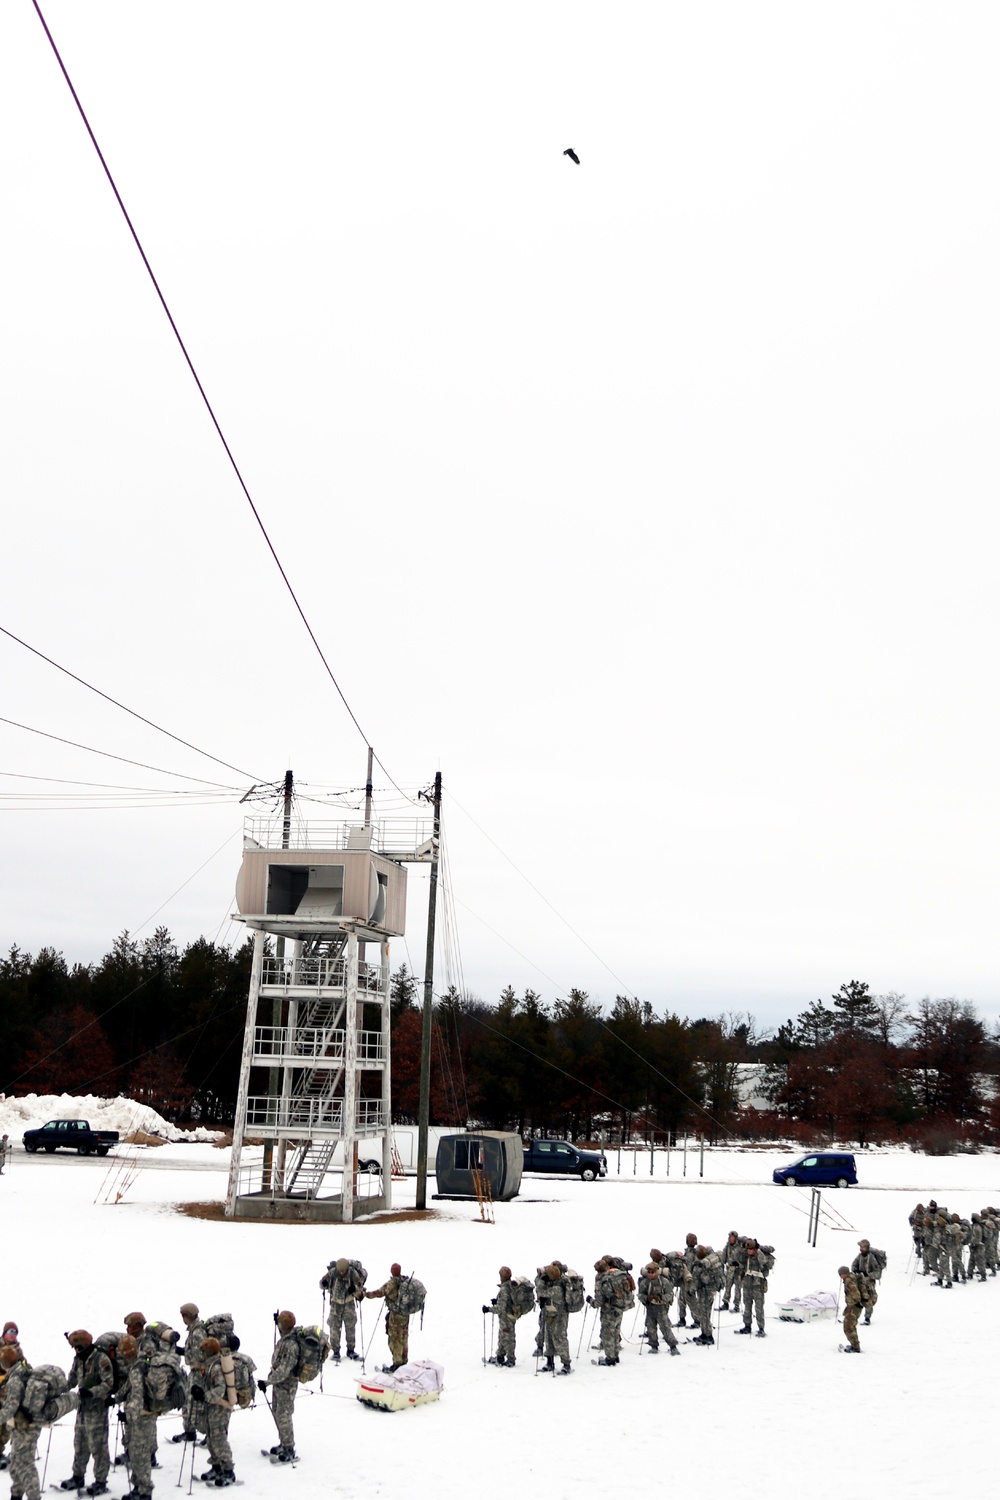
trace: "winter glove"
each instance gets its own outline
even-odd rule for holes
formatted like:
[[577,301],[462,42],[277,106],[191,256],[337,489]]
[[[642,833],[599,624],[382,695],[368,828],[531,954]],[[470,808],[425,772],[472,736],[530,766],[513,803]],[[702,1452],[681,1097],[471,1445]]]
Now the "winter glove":
[[482,1307],[482,1312],[485,1316],[489,1311],[489,1307],[485,1303]]
[[205,1398],[205,1393],[202,1387],[197,1385],[190,1385],[190,1395],[193,1400],[199,1402],[204,1402]]
[[593,1297],[589,1295],[585,1298],[588,1305],[593,1306]]
[[263,1379],[259,1379],[257,1383],[258,1389],[262,1392],[266,1392],[267,1386],[267,1381]]

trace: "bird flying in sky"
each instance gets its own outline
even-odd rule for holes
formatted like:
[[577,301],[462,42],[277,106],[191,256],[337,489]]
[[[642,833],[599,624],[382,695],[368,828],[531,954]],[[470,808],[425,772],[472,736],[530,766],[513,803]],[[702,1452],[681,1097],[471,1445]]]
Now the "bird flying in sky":
[[577,154],[573,148],[568,148],[564,150],[563,155],[569,157],[574,163],[578,165],[580,164],[580,160]]

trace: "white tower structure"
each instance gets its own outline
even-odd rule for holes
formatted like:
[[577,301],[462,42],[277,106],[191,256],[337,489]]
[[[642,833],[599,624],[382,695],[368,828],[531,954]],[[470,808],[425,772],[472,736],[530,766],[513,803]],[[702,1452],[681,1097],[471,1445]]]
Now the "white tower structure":
[[[325,1219],[342,1222],[391,1206],[390,977],[389,938],[405,932],[406,863],[432,857],[425,824],[303,825],[293,829],[249,819],[245,828],[243,862],[236,889],[238,916],[255,936],[226,1211],[228,1217]],[[359,1197],[357,1141],[381,1161],[381,1191]],[[265,1139],[264,1163],[244,1166],[243,1149],[247,1136]]]

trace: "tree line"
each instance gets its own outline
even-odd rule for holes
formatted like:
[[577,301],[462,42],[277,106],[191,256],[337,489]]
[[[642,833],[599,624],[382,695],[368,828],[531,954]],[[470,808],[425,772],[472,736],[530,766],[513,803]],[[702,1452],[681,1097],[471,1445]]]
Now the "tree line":
[[[911,1007],[899,994],[872,995],[866,983],[850,980],[827,1003],[817,1000],[768,1035],[748,1012],[690,1019],[620,994],[608,1013],[579,988],[548,1003],[536,990],[505,988],[493,1004],[451,987],[432,1007],[431,1122],[632,1142],[700,1134],[715,1143],[730,1137],[857,1141],[908,1140],[934,1151],[1000,1141],[1000,1044],[968,1001],[924,998]],[[229,1125],[234,1117],[253,943],[231,949],[200,938],[180,949],[164,926],[139,943],[123,931],[100,962],[71,965],[52,947],[31,955],[13,946],[0,963],[0,1092],[88,1094],[129,1096],[173,1120]],[[417,1120],[421,1039],[421,989],[404,964],[391,978],[393,1118],[399,1123]],[[750,1066],[756,1105],[744,1103]]]

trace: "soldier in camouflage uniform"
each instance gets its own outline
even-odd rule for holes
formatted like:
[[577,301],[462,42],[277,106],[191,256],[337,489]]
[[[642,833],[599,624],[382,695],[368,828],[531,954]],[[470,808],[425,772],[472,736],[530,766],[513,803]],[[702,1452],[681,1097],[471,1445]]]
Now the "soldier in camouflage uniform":
[[595,1263],[595,1284],[594,1295],[586,1300],[598,1310],[600,1321],[600,1340],[601,1354],[596,1363],[605,1366],[616,1366],[620,1360],[621,1328],[624,1304],[619,1295],[618,1283],[626,1274],[620,1270],[613,1272],[606,1258],[602,1258]]
[[359,1269],[346,1258],[339,1258],[330,1263],[320,1282],[321,1289],[328,1292],[330,1300],[329,1326],[332,1357],[336,1362],[340,1362],[340,1345],[342,1328],[346,1337],[346,1358],[359,1359],[355,1349],[357,1316],[356,1303],[364,1298],[364,1284],[367,1274],[363,1268]]
[[922,1267],[925,1233],[924,1224],[925,1210],[923,1204],[918,1204],[916,1208],[908,1217],[913,1239],[914,1251],[917,1260],[921,1262],[921,1269],[919,1274],[926,1276],[927,1272]]
[[708,1246],[699,1245],[696,1250],[695,1262],[691,1273],[694,1286],[694,1307],[701,1333],[692,1340],[695,1344],[710,1345],[715,1343],[712,1331],[712,1317],[715,1295],[724,1283],[724,1273],[719,1256]]
[[516,1363],[516,1328],[517,1314],[514,1303],[512,1273],[510,1267],[502,1266],[499,1270],[499,1289],[490,1306],[483,1305],[483,1313],[495,1315],[498,1320],[498,1332],[497,1353],[495,1361],[498,1366],[513,1367]]
[[746,1239],[746,1268],[743,1280],[743,1328],[736,1330],[737,1334],[749,1335],[754,1314],[757,1322],[757,1337],[765,1337],[764,1296],[768,1288],[767,1277],[774,1264],[773,1252],[767,1247],[760,1247],[752,1236]]
[[388,1371],[393,1372],[408,1361],[408,1339],[409,1315],[397,1311],[395,1305],[398,1299],[402,1273],[400,1263],[393,1263],[390,1269],[390,1276],[382,1286],[372,1291],[364,1293],[365,1298],[384,1298],[386,1305],[386,1332],[392,1361]]
[[544,1269],[543,1276],[538,1279],[543,1283],[543,1290],[538,1294],[544,1317],[545,1341],[544,1347],[545,1359],[544,1370],[554,1371],[556,1356],[562,1360],[563,1373],[569,1373],[571,1369],[568,1335],[568,1312],[565,1287],[562,1281],[561,1263],[553,1262]]
[[949,1218],[943,1230],[944,1243],[950,1264],[951,1278],[953,1282],[965,1282],[967,1278],[962,1255],[965,1237],[959,1214],[953,1213]]
[[198,1353],[198,1361],[192,1366],[195,1399],[202,1403],[204,1408],[210,1463],[209,1470],[200,1477],[221,1487],[235,1483],[233,1456],[228,1437],[228,1428],[232,1411],[221,1361],[221,1344],[217,1338],[209,1336],[202,1339]]
[[924,1216],[923,1226],[924,1230],[923,1251],[923,1274],[935,1276],[940,1283],[941,1279],[939,1269],[939,1238],[934,1217],[929,1213]]
[[672,1295],[672,1288],[667,1275],[662,1272],[660,1263],[652,1259],[644,1268],[639,1279],[638,1294],[640,1303],[646,1310],[645,1331],[649,1353],[658,1353],[660,1336],[668,1345],[673,1356],[680,1353],[669,1316],[669,1308]]
[[838,1273],[843,1281],[845,1296],[845,1313],[843,1321],[843,1330],[849,1346],[849,1352],[861,1353],[857,1332],[857,1324],[862,1305],[862,1300],[856,1277],[847,1266],[840,1266]]
[[871,1249],[868,1239],[862,1239],[859,1243],[859,1253],[854,1259],[850,1269],[856,1280],[864,1311],[864,1323],[870,1324],[875,1305],[878,1300],[877,1282],[881,1279],[883,1261]]
[[1000,1228],[995,1209],[989,1207],[982,1210],[980,1215],[984,1238],[984,1260],[990,1275],[995,1277],[997,1273],[998,1232]]
[[981,1217],[978,1213],[973,1213],[970,1241],[969,1279],[978,1276],[981,1281],[986,1282],[985,1257],[985,1242]]
[[278,1313],[275,1321],[280,1336],[273,1352],[268,1377],[258,1380],[258,1388],[266,1394],[268,1384],[272,1387],[273,1396],[270,1406],[277,1429],[279,1442],[271,1451],[280,1462],[287,1462],[295,1457],[293,1419],[293,1414],[298,1385],[297,1372],[300,1360],[300,1349],[297,1337],[292,1333],[296,1323],[294,1314],[286,1310]]
[[[191,1372],[201,1365],[201,1344],[207,1333],[204,1323],[201,1319],[198,1306],[191,1301],[181,1305],[179,1310],[186,1332],[183,1353],[184,1360]],[[196,1442],[200,1431],[206,1431],[203,1406],[193,1400],[190,1382],[183,1410],[182,1430],[171,1437],[172,1442]]]
[[[694,1298],[694,1292],[690,1278],[681,1282],[677,1287],[677,1310],[676,1327],[686,1327],[686,1313],[689,1307],[692,1314],[692,1327],[696,1321]],[[689,1232],[686,1237],[685,1249],[682,1253],[685,1265],[689,1273],[693,1273],[698,1241],[697,1236]]]
[[935,1217],[932,1227],[937,1257],[937,1279],[931,1284],[951,1290],[953,1284],[950,1273],[951,1264],[950,1249],[950,1242],[948,1234],[949,1220],[945,1215],[939,1213]]
[[11,1484],[11,1500],[40,1500],[40,1484],[36,1463],[36,1449],[42,1429],[76,1407],[79,1399],[76,1391],[68,1391],[55,1399],[56,1413],[44,1421],[30,1415],[23,1405],[31,1370],[18,1345],[4,1345],[0,1350],[0,1371],[6,1371],[6,1378],[0,1389],[5,1421],[11,1429],[11,1451],[9,1468]]
[[740,1237],[737,1231],[729,1231],[726,1244],[720,1255],[725,1277],[722,1293],[721,1310],[728,1311],[731,1299],[733,1312],[738,1312],[740,1307],[743,1271],[745,1262],[745,1237]]
[[153,1392],[147,1392],[146,1377],[150,1367],[146,1357],[140,1356],[138,1344],[134,1336],[127,1333],[118,1346],[118,1353],[124,1365],[125,1376],[123,1385],[126,1455],[132,1487],[126,1500],[150,1500],[153,1488],[152,1473],[152,1458],[156,1442],[156,1417],[147,1406],[147,1401],[153,1399]]
[[87,1489],[88,1496],[99,1496],[108,1493],[107,1479],[110,1469],[108,1404],[114,1385],[114,1370],[111,1360],[103,1349],[95,1347],[90,1333],[81,1329],[67,1334],[67,1340],[75,1353],[68,1377],[69,1388],[79,1388],[80,1397],[74,1431],[73,1476],[62,1483],[61,1488],[81,1490],[84,1486],[88,1461],[93,1457],[94,1481]]
[[[18,1359],[23,1358],[18,1341],[19,1336],[17,1326],[12,1320],[4,1324],[2,1335],[0,1335],[0,1347],[11,1347],[17,1350]],[[9,1461],[5,1451],[11,1435],[11,1429],[2,1412],[2,1405],[0,1405],[0,1470],[7,1469]],[[5,1372],[0,1368],[0,1380],[7,1378]]]

